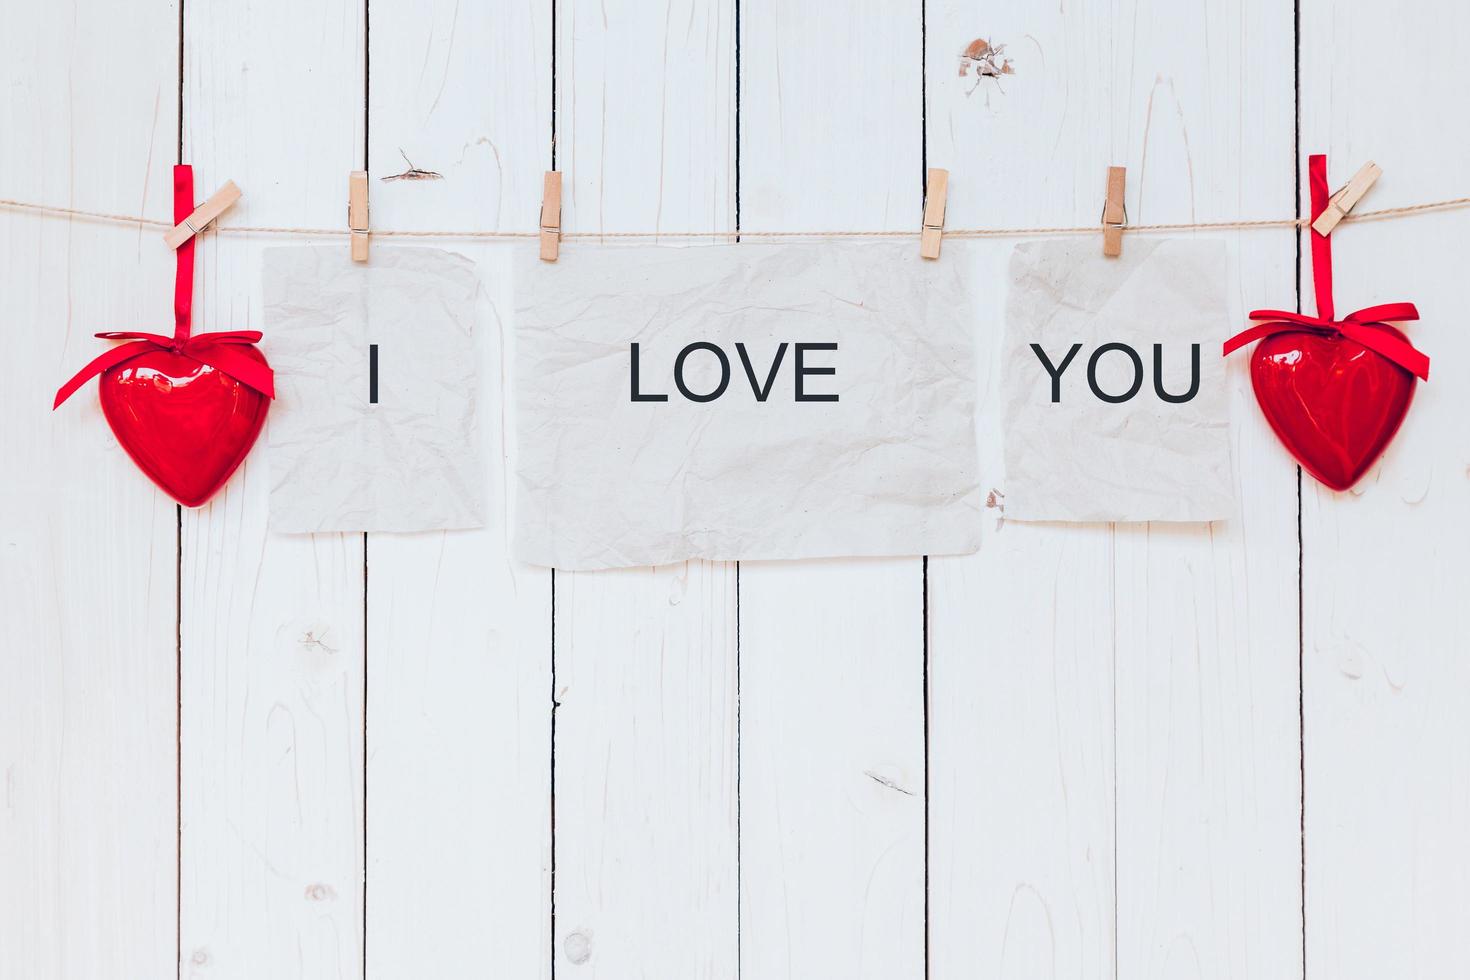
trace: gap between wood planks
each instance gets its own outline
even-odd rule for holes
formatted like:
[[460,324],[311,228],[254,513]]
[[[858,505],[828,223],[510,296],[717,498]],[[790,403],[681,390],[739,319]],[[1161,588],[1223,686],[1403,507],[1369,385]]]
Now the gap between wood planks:
[[[1301,961],[1301,977],[1307,978],[1306,875],[1306,847],[1304,650],[1305,644],[1304,621],[1305,598],[1304,587],[1303,478],[1299,464],[1296,468],[1297,537],[1298,553],[1298,701],[1299,851],[1300,865],[1299,878]],[[1301,158],[1302,140],[1301,59],[1301,0],[1293,0],[1293,87],[1294,109],[1293,168],[1293,212],[1300,215],[1302,201]],[[1303,260],[1301,236],[1297,234],[1295,243],[1296,255],[1296,312],[1302,312],[1302,282]]]

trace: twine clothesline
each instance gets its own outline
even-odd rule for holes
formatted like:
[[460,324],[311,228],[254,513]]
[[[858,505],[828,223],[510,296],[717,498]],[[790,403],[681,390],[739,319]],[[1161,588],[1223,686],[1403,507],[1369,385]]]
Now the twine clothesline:
[[[752,238],[918,238],[920,230],[886,231],[837,230],[833,231],[763,231],[740,229],[709,231],[655,231],[561,232],[562,239]],[[175,227],[172,223],[134,215],[79,209],[0,198],[0,208],[73,218],[164,229]],[[1306,218],[1126,224],[1124,233],[1151,233],[1216,229],[1301,228],[1310,224]],[[1056,235],[1099,234],[1102,225],[1083,226],[967,229],[944,229],[944,236],[951,239]],[[539,231],[416,230],[370,229],[374,237],[481,239],[536,239]],[[1470,206],[1470,196],[1349,214],[1342,220],[1351,222],[1378,220]],[[348,228],[325,228],[236,225],[214,221],[212,228],[222,234],[279,234],[318,237],[350,235]]]

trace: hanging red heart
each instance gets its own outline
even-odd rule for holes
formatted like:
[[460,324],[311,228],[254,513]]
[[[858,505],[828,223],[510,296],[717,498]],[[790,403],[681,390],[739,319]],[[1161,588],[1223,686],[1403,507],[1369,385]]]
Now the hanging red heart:
[[[1313,273],[1318,315],[1314,317],[1284,311],[1257,310],[1249,316],[1259,323],[1225,342],[1224,355],[1260,339],[1251,361],[1252,385],[1262,412],[1282,443],[1313,477],[1336,491],[1352,487],[1384,452],[1398,430],[1412,400],[1416,377],[1428,380],[1429,358],[1414,348],[1405,335],[1389,323],[1418,320],[1418,310],[1410,303],[1392,303],[1360,310],[1341,320],[1334,320],[1330,239],[1311,229]],[[1325,210],[1328,200],[1325,155],[1314,155],[1308,160],[1313,220]]]
[[[273,394],[273,374],[263,355],[252,345],[262,338],[258,331],[229,331],[191,335],[194,237],[178,247],[175,296],[175,336],[130,332],[104,332],[98,338],[132,341],[101,354],[59,390],[53,407],[58,406],[92,377],[100,375],[99,394],[102,410],[120,444],[143,472],[174,499],[186,506],[199,506],[213,496],[239,466],[258,437]],[[181,164],[174,171],[175,222],[182,222],[194,211],[192,168]]]

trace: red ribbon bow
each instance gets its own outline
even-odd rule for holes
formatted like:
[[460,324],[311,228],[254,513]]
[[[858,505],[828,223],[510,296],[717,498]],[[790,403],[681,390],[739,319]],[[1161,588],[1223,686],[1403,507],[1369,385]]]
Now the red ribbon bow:
[[[1429,358],[1388,325],[1389,321],[1403,322],[1420,319],[1416,306],[1406,302],[1384,304],[1357,310],[1341,320],[1335,319],[1332,292],[1331,240],[1312,229],[1311,234],[1313,275],[1318,315],[1312,316],[1279,310],[1255,310],[1249,314],[1251,321],[1262,321],[1227,340],[1223,346],[1223,354],[1228,355],[1242,347],[1273,334],[1291,331],[1308,331],[1326,334],[1340,334],[1371,350],[1422,379],[1428,381]],[[1313,221],[1325,210],[1329,196],[1326,175],[1326,156],[1318,154],[1309,157],[1309,179]]]
[[[269,365],[236,349],[257,343],[263,336],[259,331],[247,330],[215,332],[191,335],[193,268],[195,237],[191,236],[177,251],[175,295],[175,332],[172,338],[145,332],[102,332],[94,335],[100,339],[132,341],[107,351],[95,358],[58,390],[53,407],[58,407],[93,377],[140,355],[157,350],[173,351],[228,374],[243,384],[269,397],[274,398],[273,372]],[[193,168],[187,164],[174,167],[174,221],[183,222],[194,210]]]

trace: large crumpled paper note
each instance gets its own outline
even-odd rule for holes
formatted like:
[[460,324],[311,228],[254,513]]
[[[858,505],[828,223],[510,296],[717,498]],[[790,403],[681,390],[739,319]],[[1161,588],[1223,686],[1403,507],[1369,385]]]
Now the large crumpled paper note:
[[[1004,361],[1006,486],[1004,511],[1009,519],[1061,521],[1208,521],[1228,518],[1234,510],[1227,402],[1220,345],[1229,332],[1225,286],[1226,250],[1221,242],[1130,238],[1121,258],[1103,258],[1095,239],[1051,240],[1018,245],[1011,260]],[[1095,379],[1100,392],[1121,398],[1141,375],[1139,391],[1126,402],[1110,403],[1096,396],[1088,383],[1089,362],[1100,346],[1127,344],[1141,359],[1140,373],[1126,352],[1110,349],[1097,357]],[[1199,387],[1193,399],[1174,405],[1155,394],[1155,344],[1162,345],[1162,390],[1178,398],[1188,393],[1193,378],[1191,345],[1199,345]],[[1060,403],[1052,403],[1052,376],[1030,345],[1040,344],[1053,367],[1061,369]],[[1064,370],[1060,366],[1074,344],[1083,345]]]
[[[954,262],[923,262],[915,245],[833,243],[702,247],[592,247],[567,249],[554,265],[524,254],[516,269],[518,449],[517,554],[526,561],[574,570],[649,565],[695,558],[732,560],[960,553],[976,549],[979,520],[974,423],[975,374],[970,311]],[[682,350],[694,342],[718,346],[729,362],[729,386],[713,401],[693,402],[677,388],[673,367]],[[722,374],[717,354],[702,347],[686,355],[683,379],[688,392],[703,398],[717,389]],[[803,379],[804,395],[838,395],[838,401],[796,401],[797,344],[837,344],[837,350],[807,349],[800,359],[809,372]],[[668,396],[666,401],[633,401],[632,343],[639,344],[639,394]],[[782,343],[788,345],[773,376],[770,367]]]
[[[477,408],[480,358],[476,342],[479,286],[472,261],[438,249],[374,247],[369,263],[351,263],[347,246],[267,248],[263,259],[264,343],[276,373],[277,398],[269,417],[270,527],[278,532],[411,531],[475,527],[484,524],[485,488]],[[377,402],[372,401],[370,345],[377,345]]]

